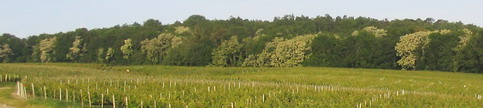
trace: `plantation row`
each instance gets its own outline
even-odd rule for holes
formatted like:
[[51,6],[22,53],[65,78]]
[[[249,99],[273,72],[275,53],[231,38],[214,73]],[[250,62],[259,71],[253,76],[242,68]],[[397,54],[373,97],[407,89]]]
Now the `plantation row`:
[[143,107],[267,107],[478,107],[483,105],[482,94],[483,81],[481,81],[482,75],[474,74],[418,71],[410,72],[404,71],[369,69],[318,68],[303,67],[285,68],[253,68],[235,67],[231,68],[209,67],[183,67],[161,66],[115,66],[107,70],[98,69],[99,64],[0,64],[0,74],[5,82],[6,75],[11,77],[8,83],[20,81],[17,94],[28,99],[51,100],[76,103],[76,105],[87,107]]
[[[252,82],[228,80],[224,81],[220,80],[188,79],[181,79],[159,78],[154,77],[136,78],[92,79],[50,79],[30,77],[25,77],[23,81],[29,96],[38,99],[53,99],[80,103],[85,106],[110,107],[114,106],[119,107],[200,107],[204,106],[217,107],[375,107],[406,106],[410,107],[431,105],[429,106],[466,106],[470,105],[481,106],[483,102],[481,96],[461,95],[445,95],[421,92],[414,92],[402,90],[365,89],[355,88],[339,87],[320,85],[307,85],[283,83]],[[434,103],[436,99],[438,102]]]
[[0,82],[14,82],[19,80],[21,78],[17,75],[13,74],[0,74]]

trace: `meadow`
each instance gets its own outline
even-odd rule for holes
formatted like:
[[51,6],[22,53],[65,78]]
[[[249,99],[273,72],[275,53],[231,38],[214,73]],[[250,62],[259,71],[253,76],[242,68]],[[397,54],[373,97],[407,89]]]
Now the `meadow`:
[[[110,68],[100,68],[100,64],[49,63],[40,64],[24,63],[14,63],[12,64],[0,64],[1,83],[6,83],[7,76],[17,76],[25,89],[26,98],[30,100],[53,100],[75,104],[73,107],[148,107],[152,108],[161,107],[232,107],[353,107],[479,107],[483,106],[483,74],[477,74],[430,71],[404,71],[396,70],[311,67],[272,68],[264,67],[255,68],[243,67],[192,67],[147,65],[133,66],[114,66]],[[11,86],[14,81],[9,81]]]

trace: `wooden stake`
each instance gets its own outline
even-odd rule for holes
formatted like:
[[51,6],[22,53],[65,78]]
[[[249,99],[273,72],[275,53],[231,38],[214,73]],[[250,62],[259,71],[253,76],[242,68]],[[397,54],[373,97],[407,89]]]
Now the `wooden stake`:
[[32,95],[35,99],[35,88],[33,83],[31,83],[32,91]]
[[82,108],[84,106],[83,97],[82,99],[83,95],[82,89],[80,89],[80,98]]
[[25,98],[27,99],[28,95],[27,97],[27,91],[25,86],[23,86],[24,91],[23,89],[24,94],[23,92]]
[[20,90],[21,92],[20,88],[21,90],[20,86],[20,82],[17,81],[17,95],[20,96]]
[[116,106],[115,102],[116,104],[115,100],[115,96],[113,94],[112,97],[113,102],[112,105],[113,103],[113,108],[116,108]]
[[57,92],[56,90],[53,90],[52,98],[55,99],[56,99],[55,94],[56,96]]
[[265,102],[265,95],[263,93],[262,97],[262,101]]
[[126,82],[125,80],[123,88],[123,92],[126,92]]
[[72,101],[75,102],[75,90],[73,90],[71,91],[72,95]]
[[125,102],[126,106],[124,107],[128,108],[128,103],[129,105],[128,98],[129,97],[125,97]]
[[101,94],[101,108],[105,107],[104,106],[104,94]]
[[90,92],[89,90],[88,93],[88,97],[89,107],[92,107],[91,97]]
[[62,100],[62,91],[60,87],[59,90],[59,99]]
[[46,87],[44,86],[43,85],[44,98],[45,99],[47,99],[46,91]]
[[65,89],[66,95],[65,99],[66,97],[66,101],[70,101],[69,100],[68,96],[69,97],[68,95],[69,93],[67,89]]

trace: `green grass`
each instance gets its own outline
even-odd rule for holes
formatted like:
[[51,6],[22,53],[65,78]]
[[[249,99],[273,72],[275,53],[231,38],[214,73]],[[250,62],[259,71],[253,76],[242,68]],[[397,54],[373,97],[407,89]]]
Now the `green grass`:
[[[101,102],[100,95],[115,96],[117,104],[122,106],[125,102],[119,102],[126,97],[130,98],[129,106],[139,106],[142,101],[144,106],[153,106],[155,101],[158,106],[189,107],[230,107],[232,103],[237,107],[355,107],[359,105],[367,107],[483,107],[483,100],[478,99],[478,95],[483,95],[483,75],[479,74],[426,71],[409,71],[374,69],[359,69],[312,67],[277,68],[215,67],[189,67],[167,66],[115,66],[108,70],[98,70],[99,64],[78,64],[56,63],[54,64],[0,64],[0,74],[14,74],[22,76],[22,82],[28,84],[35,83],[37,96],[43,96],[41,87],[46,86],[48,97],[54,102],[38,102],[42,103],[58,103],[58,89],[72,91],[75,95],[69,98],[76,99],[77,106],[82,98],[85,104],[88,99],[86,91],[90,91],[92,102],[95,106],[99,106]],[[48,104],[52,106],[64,106],[71,103]],[[104,99],[104,103],[109,106],[112,98]],[[35,99],[31,101],[40,101],[43,99]]]
[[19,108],[50,108],[54,107],[71,108],[79,107],[79,105],[75,103],[68,102],[64,102],[50,99],[21,99],[11,94],[14,93],[15,93],[15,86],[16,84],[12,82],[8,82],[8,83],[3,82],[1,83],[0,84],[0,88],[4,88],[2,89],[0,89],[0,103]]

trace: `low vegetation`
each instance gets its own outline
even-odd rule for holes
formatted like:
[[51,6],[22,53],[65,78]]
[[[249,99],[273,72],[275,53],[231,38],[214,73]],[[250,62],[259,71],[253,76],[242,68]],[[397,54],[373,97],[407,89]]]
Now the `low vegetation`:
[[27,94],[27,99],[42,100],[53,100],[77,103],[81,106],[111,107],[114,105],[118,107],[211,107],[397,107],[478,107],[483,106],[483,80],[483,75],[477,74],[422,71],[408,71],[373,69],[356,69],[313,67],[270,68],[266,67],[251,68],[247,67],[230,67],[226,68],[212,67],[149,66],[145,65],[131,66],[114,66],[107,70],[98,68],[100,64],[91,64],[49,63],[47,64],[0,64],[0,73],[4,79],[5,75],[15,75],[20,77]]

